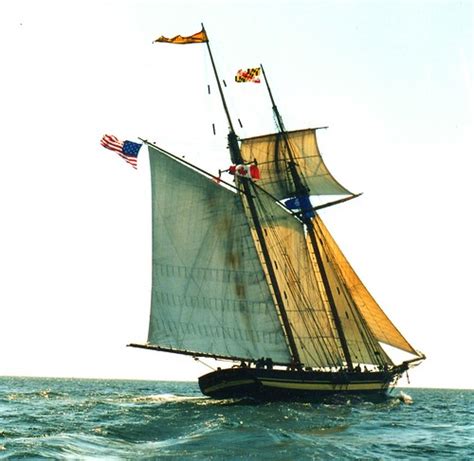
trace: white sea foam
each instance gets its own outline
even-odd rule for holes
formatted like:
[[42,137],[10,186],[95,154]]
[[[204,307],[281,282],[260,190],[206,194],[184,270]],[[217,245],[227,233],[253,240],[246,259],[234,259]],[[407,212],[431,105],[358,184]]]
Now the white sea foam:
[[402,391],[400,391],[400,395],[398,397],[400,401],[406,404],[412,404],[413,402],[413,400],[411,396],[407,394]]

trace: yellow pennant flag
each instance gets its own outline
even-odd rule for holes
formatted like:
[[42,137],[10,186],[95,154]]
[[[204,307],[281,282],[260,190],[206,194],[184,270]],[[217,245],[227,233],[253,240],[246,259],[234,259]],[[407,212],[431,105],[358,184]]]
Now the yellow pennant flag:
[[204,29],[192,35],[184,37],[180,35],[171,38],[167,38],[163,36],[161,36],[152,43],[160,42],[165,43],[179,44],[202,43],[207,42],[208,40],[206,33]]

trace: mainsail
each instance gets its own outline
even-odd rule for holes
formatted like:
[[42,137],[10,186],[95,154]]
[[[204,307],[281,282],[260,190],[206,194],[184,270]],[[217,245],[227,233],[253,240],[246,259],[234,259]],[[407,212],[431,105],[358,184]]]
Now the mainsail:
[[[321,262],[313,266],[316,273],[324,273],[328,283],[328,291],[330,291],[333,305],[339,319],[349,354],[353,362],[358,363],[381,365],[392,363],[379,343],[371,328],[362,314],[357,303],[347,285],[345,279],[342,275],[338,259],[334,257],[333,248],[328,245],[329,233],[321,234],[320,230],[323,225],[320,217],[316,215],[311,222],[311,230],[314,234],[321,256]],[[311,252],[312,245],[308,239],[308,246]]]
[[326,251],[342,284],[366,323],[377,340],[394,347],[413,354],[418,355],[420,354],[412,347],[386,315],[365,287],[347,260],[330,234],[320,217],[318,215],[314,220],[314,226],[319,239],[324,242]]
[[148,344],[180,351],[213,354],[221,357],[257,359],[263,356],[270,357],[276,362],[290,363],[290,358],[287,345],[265,276],[258,257],[239,195],[219,185],[215,182],[172,158],[159,148],[149,145],[152,188],[153,250],[153,270],[151,312],[148,340]]

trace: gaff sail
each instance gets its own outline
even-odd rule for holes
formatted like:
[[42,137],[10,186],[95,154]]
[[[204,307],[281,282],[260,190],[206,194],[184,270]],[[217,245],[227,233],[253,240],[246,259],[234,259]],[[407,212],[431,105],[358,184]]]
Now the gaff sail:
[[285,338],[261,264],[251,237],[248,223],[239,194],[227,189],[169,156],[166,152],[149,144],[152,191],[153,251],[152,294],[148,344],[180,351],[192,351],[216,355],[222,357],[238,357],[252,359],[271,357],[274,362],[290,363],[290,357]]
[[377,340],[394,347],[415,355],[420,355],[407,341],[391,321],[368,291],[347,260],[330,234],[320,217],[317,215],[313,221],[314,227],[320,241],[324,242],[324,247],[329,259],[333,262],[335,272],[337,272],[344,286],[367,325]]
[[322,281],[321,270],[325,272],[351,357],[355,363],[382,365],[392,363],[359,312],[355,301],[345,284],[332,251],[321,237],[320,230],[316,230],[320,246],[323,268],[319,267],[314,258],[312,247],[303,223],[274,201],[259,188],[255,188],[252,193],[259,216],[259,221],[265,235],[266,245],[271,257],[273,269],[282,295],[285,310],[288,317],[300,359],[306,366],[316,367],[345,366],[345,358],[341,345],[341,339],[338,335],[327,294]]
[[[308,366],[322,367],[331,366],[337,366],[342,364],[342,353],[339,348],[339,341],[333,327],[333,321],[323,300],[319,284],[312,269],[312,263],[306,245],[304,229],[301,222],[259,188],[252,188],[252,195],[271,262],[272,268],[281,296],[284,309],[288,318],[291,330],[295,340],[297,352],[301,362]],[[256,245],[259,245],[257,234],[252,232]],[[262,262],[268,279],[267,268]]]

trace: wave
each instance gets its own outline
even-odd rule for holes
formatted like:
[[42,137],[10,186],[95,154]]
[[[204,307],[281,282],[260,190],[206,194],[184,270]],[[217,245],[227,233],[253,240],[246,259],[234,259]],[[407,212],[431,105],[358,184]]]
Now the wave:
[[6,395],[6,400],[12,401],[13,400],[35,400],[39,398],[46,399],[59,398],[63,398],[69,395],[64,393],[50,390],[52,389],[42,389],[32,392],[16,392],[10,393]]
[[135,396],[130,398],[130,402],[137,403],[173,403],[192,402],[196,402],[208,399],[206,397],[198,396],[189,396],[179,395],[168,393],[163,393],[161,394],[151,395]]

